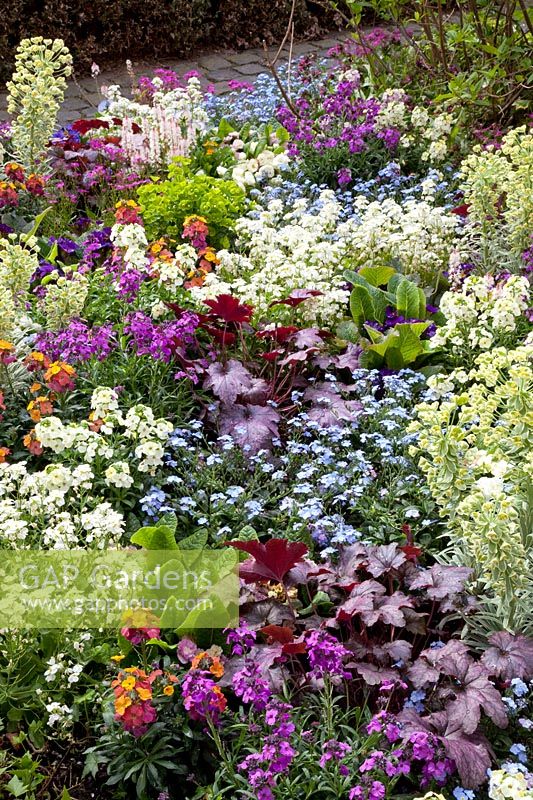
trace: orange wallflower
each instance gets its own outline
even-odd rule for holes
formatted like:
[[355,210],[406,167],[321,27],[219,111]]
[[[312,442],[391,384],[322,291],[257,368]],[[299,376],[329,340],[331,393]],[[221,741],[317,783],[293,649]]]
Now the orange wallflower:
[[0,464],[6,462],[7,456],[11,454],[11,450],[7,447],[0,447]]
[[0,339],[0,364],[7,365],[15,361],[16,360],[15,351],[14,345],[6,340]]
[[38,351],[34,351],[24,358],[23,363],[29,372],[44,370],[50,366],[50,359],[42,353]]
[[32,421],[39,422],[44,415],[48,415],[53,413],[53,406],[48,397],[44,396],[39,396],[28,403],[27,410]]
[[45,382],[49,389],[56,392],[61,393],[75,389],[74,379],[76,378],[76,373],[73,367],[65,362],[59,361],[55,361],[50,364],[44,375]]
[[41,444],[37,438],[35,433],[35,429],[32,429],[29,433],[24,436],[23,441],[24,446],[28,449],[31,454],[37,456],[42,454],[43,448]]
[[197,669],[208,670],[216,677],[221,677],[224,673],[224,667],[218,656],[213,656],[204,651],[197,654],[193,659],[191,665],[191,669]]

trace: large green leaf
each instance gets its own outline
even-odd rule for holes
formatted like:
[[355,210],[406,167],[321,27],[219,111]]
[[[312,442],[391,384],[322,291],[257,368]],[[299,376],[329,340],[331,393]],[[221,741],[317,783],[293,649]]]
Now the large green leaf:
[[177,520],[174,514],[166,514],[160,519],[156,525],[142,527],[132,535],[131,542],[140,546],[148,550],[174,550],[178,548],[175,537],[177,524]]
[[208,533],[204,530],[200,530],[180,540],[178,544],[180,550],[201,550],[206,547],[208,539]]
[[357,284],[353,289],[350,298],[350,310],[355,324],[359,327],[367,320],[374,320],[376,317],[376,309],[368,288]]
[[396,272],[394,268],[386,265],[370,265],[361,268],[358,274],[365,278],[372,286],[376,287],[385,286],[391,278]]
[[415,361],[420,355],[428,350],[429,346],[427,341],[421,341],[420,337],[426,329],[430,323],[426,322],[408,323],[399,324],[385,334],[381,334],[365,325],[365,327],[372,341],[366,348],[367,355],[366,366],[378,366],[383,360],[390,369],[401,369]]
[[418,287],[408,279],[404,278],[399,283],[396,289],[396,309],[404,316],[410,318],[418,318],[420,302],[419,291]]

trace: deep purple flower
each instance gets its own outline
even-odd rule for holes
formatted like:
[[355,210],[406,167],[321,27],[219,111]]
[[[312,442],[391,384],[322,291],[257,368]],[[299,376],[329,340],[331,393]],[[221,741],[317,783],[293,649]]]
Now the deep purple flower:
[[67,327],[58,331],[44,331],[38,334],[35,343],[36,348],[53,360],[62,360],[72,364],[87,361],[94,356],[100,361],[104,360],[117,346],[117,338],[112,324],[90,327],[84,321],[73,319]]
[[226,643],[232,646],[231,654],[234,655],[242,656],[252,647],[256,640],[257,633],[248,627],[247,623],[243,621],[238,628],[232,629],[226,629]]
[[160,323],[156,323],[142,311],[137,311],[127,315],[124,327],[124,332],[131,337],[130,346],[134,348],[138,355],[149,355],[153,358],[168,363],[179,348],[192,344],[194,340],[194,335],[199,322],[198,317],[191,312],[185,312],[179,319]]
[[341,168],[337,173],[337,179],[338,183],[341,188],[349,184],[352,180],[352,171],[348,168]]
[[56,243],[61,250],[68,254],[75,253],[79,248],[78,244],[72,240],[66,237],[57,237],[51,236],[47,242],[52,245],[52,244]]
[[220,715],[226,707],[226,699],[208,672],[201,670],[191,670],[186,676],[182,684],[181,690],[184,701],[184,706],[193,720],[202,720],[209,716],[216,725],[218,723]]
[[435,746],[433,742],[433,738],[429,733],[422,731],[418,731],[413,733],[409,736],[408,741],[411,745],[414,759],[427,761],[433,757],[435,753]]
[[392,150],[396,149],[401,137],[401,133],[398,129],[390,128],[383,131],[378,132],[377,138],[382,140],[387,148],[387,149]]

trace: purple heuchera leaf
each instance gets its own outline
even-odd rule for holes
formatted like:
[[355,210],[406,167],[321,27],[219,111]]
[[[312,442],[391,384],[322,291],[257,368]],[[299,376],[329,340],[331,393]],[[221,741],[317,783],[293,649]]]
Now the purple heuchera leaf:
[[213,390],[214,394],[218,396],[223,403],[230,405],[234,403],[239,395],[244,391],[252,388],[252,383],[251,376],[247,369],[238,361],[234,359],[230,359],[226,364],[220,362],[216,362],[210,365],[207,370],[207,375],[204,381],[204,388]]
[[464,643],[456,640],[452,640],[443,648],[439,649],[433,648],[429,648],[421,652],[420,656],[408,670],[408,677],[416,689],[421,688],[429,683],[437,683],[441,673],[440,663],[442,656],[446,657],[456,653],[460,655],[464,655],[468,657],[468,649]]
[[449,656],[441,665],[442,671],[459,682],[459,686],[454,687],[456,698],[447,707],[449,722],[458,728],[462,727],[463,731],[468,734],[474,733],[480,723],[481,709],[497,725],[502,728],[506,727],[508,723],[507,710],[499,692],[489,679],[488,672],[482,664],[474,662],[473,658],[462,656]]
[[252,378],[250,388],[243,389],[241,393],[241,398],[244,402],[259,405],[264,404],[268,397],[269,391],[269,385],[263,378]]
[[361,613],[361,617],[364,623],[369,627],[381,621],[386,624],[398,627],[405,626],[406,620],[401,608],[406,608],[413,607],[413,601],[401,592],[395,592],[392,596],[376,598],[374,608],[370,610],[365,610]]
[[510,680],[514,678],[519,678],[523,680],[530,680],[533,676],[533,639],[503,631],[492,634],[489,638],[491,645],[482,656],[481,661],[492,675],[505,680]]
[[319,332],[319,328],[306,328],[298,331],[291,337],[291,340],[298,349],[303,349],[321,347],[325,344]]
[[465,583],[471,575],[474,570],[464,567],[457,567],[435,564],[429,569],[425,569],[418,573],[418,574],[410,584],[410,589],[416,589],[423,588],[427,589],[427,596],[433,600],[440,600],[463,591]]
[[360,367],[360,357],[363,349],[358,345],[353,344],[349,344],[344,353],[336,357],[335,362],[338,369],[347,369],[354,371]]
[[355,668],[367,684],[372,686],[381,684],[384,681],[390,681],[395,682],[399,679],[399,674],[397,671],[387,668],[383,668],[373,664],[363,663],[353,663],[346,666]]
[[360,614],[363,612],[371,612],[374,608],[374,601],[376,597],[385,594],[385,587],[373,580],[368,580],[356,585],[353,589],[349,598],[337,609],[336,618],[341,621],[347,621],[356,614]]
[[407,739],[410,734],[420,731],[430,732],[436,736],[442,745],[448,757],[454,760],[458,771],[462,786],[466,788],[476,789],[486,781],[487,770],[491,765],[491,755],[490,746],[485,737],[477,733],[466,735],[461,727],[451,724],[445,711],[432,714],[422,718],[414,711],[409,709],[401,712],[398,717],[403,724],[404,738]]
[[353,421],[361,410],[362,406],[360,402],[355,400],[346,400],[338,393],[332,389],[331,384],[327,384],[323,383],[307,389],[304,394],[304,400],[309,401],[313,404],[312,408],[307,412],[308,417],[319,424],[322,427],[336,427],[341,425],[343,421]]
[[[482,709],[495,724],[503,728],[508,725],[507,710],[499,692],[489,679],[489,674],[485,666],[471,657],[466,646],[462,642],[452,641],[439,650],[424,650],[417,663],[410,668],[408,675],[416,689],[428,682],[437,682],[439,674],[453,678],[453,698],[447,707],[448,721],[456,727],[461,727],[466,734],[472,734],[478,728]],[[424,671],[424,659],[427,665]]]
[[224,409],[219,418],[219,427],[222,435],[231,435],[236,443],[250,454],[254,454],[263,449],[270,449],[272,439],[278,436],[279,415],[273,408],[265,406],[235,404],[231,407]]
[[399,550],[397,544],[390,544],[373,547],[369,549],[368,563],[366,568],[369,573],[376,577],[378,577],[392,570],[400,567],[406,560],[405,554]]
[[308,546],[301,542],[293,542],[280,538],[273,538],[264,543],[256,541],[231,541],[226,544],[248,554],[251,558],[242,563],[239,571],[241,576],[248,582],[252,582],[264,580],[272,580],[281,583],[288,572],[301,561],[308,551]]

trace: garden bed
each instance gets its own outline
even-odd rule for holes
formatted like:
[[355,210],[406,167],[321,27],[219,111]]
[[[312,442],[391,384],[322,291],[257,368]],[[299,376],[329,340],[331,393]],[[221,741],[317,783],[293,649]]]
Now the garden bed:
[[[393,29],[376,29],[337,47],[334,62],[309,56],[218,97],[203,88],[199,76],[162,69],[136,80],[131,100],[116,86],[105,87],[98,115],[58,129],[56,119],[73,61],[62,41],[24,40],[8,95],[11,123],[0,128],[0,530],[3,626],[0,636],[1,796],[30,798],[324,800],[491,800],[533,798],[533,652],[531,463],[532,413],[533,135],[525,88],[509,104],[508,62],[482,49],[474,16],[446,24],[450,50],[438,52],[420,31],[414,43]],[[102,608],[79,621],[65,605],[73,560],[95,569],[82,591],[93,598],[103,563],[126,572],[133,562],[207,576],[201,596],[212,604],[149,610],[119,614]],[[473,91],[460,82],[491,58],[501,80]],[[24,605],[38,584],[34,560],[43,557],[63,578],[41,582],[40,606]],[[496,42],[498,21],[486,16],[487,34]],[[434,71],[443,57],[455,72]],[[471,38],[452,48],[467,28]]]

